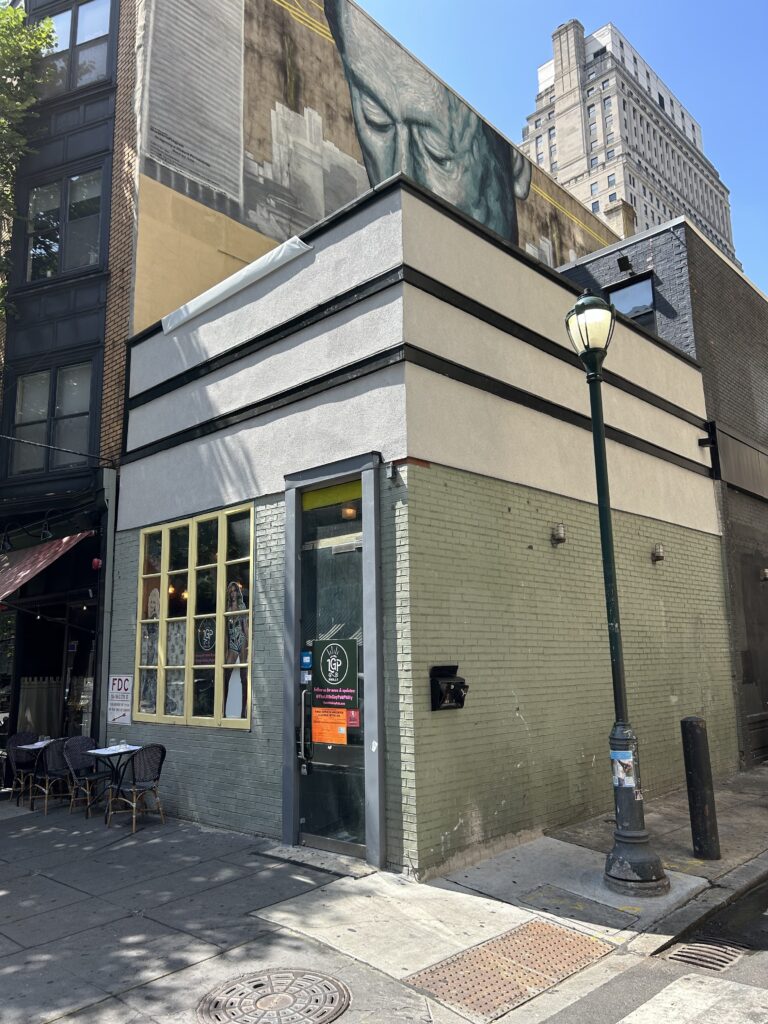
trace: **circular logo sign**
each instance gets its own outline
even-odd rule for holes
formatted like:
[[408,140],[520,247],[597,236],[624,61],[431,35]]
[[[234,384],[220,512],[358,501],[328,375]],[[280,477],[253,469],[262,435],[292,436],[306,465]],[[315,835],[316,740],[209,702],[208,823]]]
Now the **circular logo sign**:
[[215,646],[215,619],[204,619],[199,623],[198,630],[198,645],[201,651],[208,652],[212,651]]
[[321,673],[326,683],[331,686],[339,686],[346,678],[349,668],[349,664],[347,654],[343,647],[337,644],[329,644],[323,651],[321,659]]

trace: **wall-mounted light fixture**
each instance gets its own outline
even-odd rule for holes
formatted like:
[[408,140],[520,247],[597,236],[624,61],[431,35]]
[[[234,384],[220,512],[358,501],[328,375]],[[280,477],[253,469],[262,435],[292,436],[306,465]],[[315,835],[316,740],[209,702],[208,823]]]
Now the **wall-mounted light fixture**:
[[760,570],[760,583],[764,583],[768,582],[768,568],[764,568]]
[[659,543],[654,545],[651,554],[651,559],[653,563],[664,561],[665,557],[665,552],[663,544]]
[[565,543],[567,539],[566,534],[566,529],[564,523],[557,523],[552,528],[550,537],[552,546],[556,547]]
[[348,521],[357,519],[358,515],[358,509],[353,505],[344,505],[341,509],[341,518]]

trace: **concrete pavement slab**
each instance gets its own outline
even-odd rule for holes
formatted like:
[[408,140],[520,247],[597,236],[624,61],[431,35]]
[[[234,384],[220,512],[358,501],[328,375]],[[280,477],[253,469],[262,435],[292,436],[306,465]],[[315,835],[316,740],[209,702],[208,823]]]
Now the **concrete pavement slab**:
[[143,917],[132,916],[80,932],[65,941],[61,940],[32,948],[0,960],[0,971],[13,967],[19,968],[19,976],[26,982],[35,982],[44,989],[51,971],[64,971],[73,981],[94,984],[102,993],[116,994],[127,986],[146,983],[172,971],[177,971],[218,954],[218,948],[195,937],[180,933]]
[[341,1019],[346,1024],[466,1024],[464,1019],[433,1001],[365,965],[309,939],[278,929],[259,940],[226,952],[216,959],[164,977],[154,982],[123,993],[120,998],[131,1007],[149,1016],[158,1024],[191,1024],[195,1019],[195,1008],[204,995],[221,984],[246,974],[254,974],[276,968],[317,971],[343,981],[351,991],[351,1004]]
[[344,878],[305,895],[259,912],[260,917],[325,943],[396,978],[402,978],[530,920],[533,915],[521,909],[472,895],[420,884],[400,876],[377,874],[359,879]]
[[[762,765],[748,772],[738,773],[715,784],[715,796],[722,857],[717,861],[702,861],[693,857],[687,794],[685,789],[654,799],[646,810],[645,821],[655,847],[667,869],[703,876],[713,881],[754,857],[763,851],[768,830],[768,765]],[[613,845],[613,819],[608,813],[551,832],[551,837],[605,854]]]
[[244,867],[219,859],[211,859],[159,876],[132,882],[120,888],[104,893],[104,899],[127,909],[135,911],[154,908],[165,903],[235,881],[259,870],[265,870],[270,864],[263,861],[260,867]]
[[[578,900],[572,901],[567,918],[554,911],[548,914],[539,908],[539,913],[564,925],[582,930],[599,937],[608,937],[616,943],[626,941],[689,900],[708,885],[705,878],[670,872],[671,889],[667,895],[634,900],[608,890],[603,883],[604,856],[594,851],[547,837],[528,842],[470,868],[461,869],[448,876],[448,880],[479,894],[521,906],[543,885],[552,885],[574,896],[583,898],[583,907],[578,909]],[[612,928],[600,923],[592,912],[594,902],[636,918],[627,928]]]
[[0,998],[3,1024],[41,1024],[58,1019],[65,1014],[89,1006],[106,998],[107,993],[90,980],[84,980],[51,963],[48,959],[41,959],[36,970],[29,970],[15,957],[7,957],[0,961]]
[[129,1006],[117,997],[108,997],[102,1001],[68,1015],[60,1019],[68,1024],[155,1024],[152,1018]]
[[262,919],[251,916],[251,912],[317,888],[328,883],[329,874],[290,864],[275,862],[269,869],[248,875],[241,879],[231,882],[145,910],[145,914],[152,919],[225,948],[253,939],[263,931],[271,930],[271,925]]
[[339,876],[363,877],[375,873],[377,869],[359,859],[330,852],[303,847],[274,845],[267,848],[264,852],[272,857],[330,872]]
[[0,934],[0,958],[7,956],[20,951],[24,948],[21,944],[17,943],[7,936]]
[[75,907],[70,905],[30,916],[11,922],[0,921],[1,932],[17,943],[19,948],[28,948],[64,939],[81,931],[117,920],[127,915],[128,911],[124,908],[95,897],[87,897],[77,903]]
[[82,901],[86,897],[83,892],[40,875],[28,875],[4,880],[0,895],[0,920],[4,925],[39,913],[48,912]]

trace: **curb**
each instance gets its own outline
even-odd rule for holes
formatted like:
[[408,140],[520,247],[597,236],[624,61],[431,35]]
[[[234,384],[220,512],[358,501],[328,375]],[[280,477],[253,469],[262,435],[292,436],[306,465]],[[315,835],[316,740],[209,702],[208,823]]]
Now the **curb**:
[[716,879],[709,888],[700,893],[684,905],[654,924],[652,928],[619,947],[622,951],[645,956],[651,956],[664,950],[676,942],[688,932],[702,924],[721,910],[768,879],[768,850]]

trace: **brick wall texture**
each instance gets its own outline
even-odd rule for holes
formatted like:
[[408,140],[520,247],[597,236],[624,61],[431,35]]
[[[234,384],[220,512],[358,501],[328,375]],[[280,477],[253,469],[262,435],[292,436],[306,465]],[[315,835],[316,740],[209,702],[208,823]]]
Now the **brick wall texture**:
[[[410,596],[419,868],[426,873],[477,842],[489,844],[505,834],[553,826],[609,809],[612,799],[607,739],[614,717],[596,506],[547,493],[436,466],[411,468],[409,479]],[[630,712],[639,736],[644,789],[650,795],[684,785],[678,722],[684,715],[701,714],[708,720],[713,770],[717,776],[734,769],[737,759],[720,538],[619,512],[614,519],[617,565]],[[428,677],[430,665],[458,663],[471,688],[464,710],[433,713],[429,710]],[[550,542],[551,526],[563,521],[568,541],[555,549]],[[660,541],[667,552],[664,562],[651,564],[650,551]]]
[[[596,508],[584,503],[455,470],[411,465],[381,483],[381,517],[388,865],[422,877],[477,844],[486,846],[512,833],[562,824],[608,808],[612,802],[607,739],[612,723],[612,696]],[[683,785],[678,719],[693,712],[708,718],[714,772],[722,775],[736,765],[736,746],[719,538],[621,513],[615,523],[630,706],[640,736],[644,785],[649,795]],[[252,732],[145,724],[132,724],[129,735],[140,742],[159,741],[169,747],[162,789],[170,811],[184,817],[274,836],[280,835],[282,749],[284,506],[282,496],[255,501]],[[111,673],[134,672],[138,530],[117,534]],[[463,711],[434,713],[430,710],[429,667],[456,662],[470,683],[468,703]],[[567,544],[553,549],[549,530],[558,521],[566,524]],[[667,559],[654,567],[649,554],[655,542],[665,544]]]
[[[652,270],[654,291],[656,300],[654,333],[691,357],[697,358],[688,274],[688,237],[685,225],[680,224],[657,235],[637,240],[627,239],[621,250],[613,250],[603,255],[598,255],[587,263],[568,268],[565,274],[583,288],[589,288],[596,293],[604,288],[628,282],[635,276]],[[632,273],[618,271],[617,258],[623,254],[628,255],[632,263]]]
[[107,295],[104,350],[104,367],[101,418],[101,439],[100,450],[103,457],[117,459],[121,453],[126,356],[125,341],[130,333],[132,300],[137,181],[137,131],[135,109],[137,0],[120,0],[113,161],[108,268],[110,274]]

